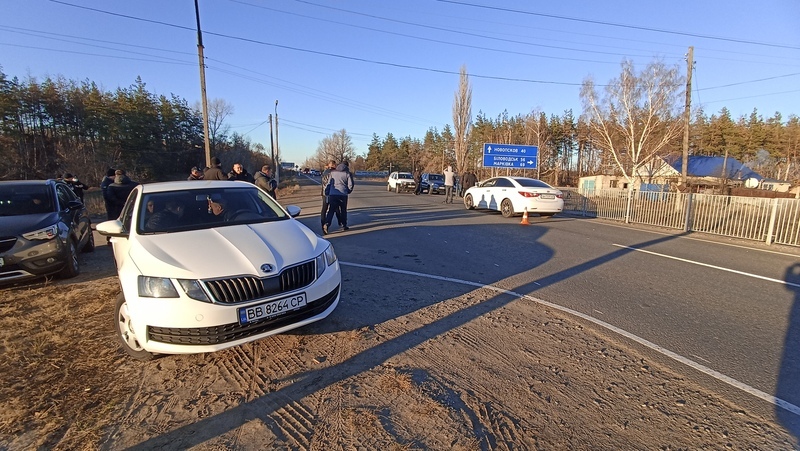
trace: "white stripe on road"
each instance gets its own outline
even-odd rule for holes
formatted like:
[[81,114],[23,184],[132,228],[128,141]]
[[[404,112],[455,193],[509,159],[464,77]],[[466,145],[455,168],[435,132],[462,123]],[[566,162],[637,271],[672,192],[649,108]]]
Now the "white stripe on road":
[[790,286],[800,288],[800,284],[788,282],[784,280],[767,277],[745,272],[732,269],[686,259],[636,248],[618,244],[611,244],[614,246],[626,249],[671,259],[714,269],[746,276]]
[[410,271],[362,264],[344,262],[340,261],[340,265],[407,275],[455,283],[489,290],[536,302],[547,307],[578,317],[614,332],[672,359],[718,380],[741,390],[749,394],[800,416],[800,407],[781,399],[766,393],[680,355],[638,336],[605,322],[580,312],[530,296],[490,285],[459,279]]

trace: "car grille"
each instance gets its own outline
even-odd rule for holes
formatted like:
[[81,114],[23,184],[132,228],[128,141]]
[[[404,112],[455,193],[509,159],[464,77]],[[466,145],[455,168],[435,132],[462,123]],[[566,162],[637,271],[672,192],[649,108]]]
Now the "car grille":
[[309,302],[307,306],[299,310],[291,311],[287,314],[279,317],[244,325],[234,323],[212,327],[196,328],[169,328],[148,326],[147,333],[149,340],[165,343],[187,345],[210,345],[230,342],[264,333],[320,314],[333,304],[339,295],[340,285],[332,291],[314,302]]
[[13,248],[13,247],[16,242],[17,238],[15,237],[0,237],[0,253],[3,253],[8,251]]
[[316,274],[315,262],[313,260],[302,264],[284,269],[279,275],[263,278],[249,276],[203,281],[211,294],[213,303],[226,304],[232,304],[254,300],[300,289],[311,284],[315,280]]

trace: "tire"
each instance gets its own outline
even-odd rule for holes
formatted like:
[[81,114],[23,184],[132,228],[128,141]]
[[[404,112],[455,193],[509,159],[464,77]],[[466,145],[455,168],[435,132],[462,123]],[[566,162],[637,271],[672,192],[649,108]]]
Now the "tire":
[[471,194],[467,194],[464,199],[464,204],[467,210],[472,210],[475,208],[472,195]]
[[68,243],[67,260],[63,269],[58,273],[58,277],[64,279],[76,277],[80,273],[80,269],[78,261],[78,254],[76,244],[70,239]]
[[140,344],[139,340],[132,329],[132,323],[123,292],[117,296],[114,312],[115,317],[114,319],[116,335],[123,349],[134,359],[144,361],[151,360],[155,355],[143,349]]
[[512,202],[508,199],[504,199],[501,203],[501,212],[504,218],[510,218],[514,216],[515,212],[514,211]]
[[90,226],[89,231],[89,236],[86,243],[82,249],[81,252],[86,253],[94,252],[95,248],[95,246],[94,231],[93,231]]

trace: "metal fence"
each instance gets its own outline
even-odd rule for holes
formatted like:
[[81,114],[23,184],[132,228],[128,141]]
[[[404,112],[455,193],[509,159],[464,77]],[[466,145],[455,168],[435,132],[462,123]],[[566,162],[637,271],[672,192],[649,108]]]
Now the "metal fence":
[[773,199],[718,195],[645,191],[631,191],[619,189],[610,189],[581,193],[572,189],[563,189],[565,201],[564,211],[584,216],[601,218],[630,223],[636,223],[733,237],[795,246],[800,246],[800,199],[777,198]]

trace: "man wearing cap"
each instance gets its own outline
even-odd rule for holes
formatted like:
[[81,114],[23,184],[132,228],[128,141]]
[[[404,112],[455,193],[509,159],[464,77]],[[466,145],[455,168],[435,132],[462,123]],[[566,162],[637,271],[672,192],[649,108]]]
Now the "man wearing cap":
[[207,168],[204,173],[204,180],[218,180],[227,181],[228,179],[227,175],[222,171],[221,166],[221,160],[217,157],[213,157],[211,160],[211,167]]
[[204,180],[204,175],[197,166],[191,168],[191,172],[187,180],[190,181]]

